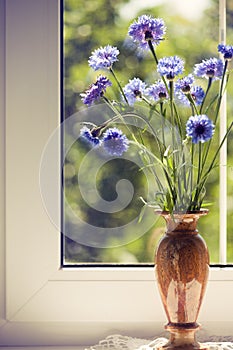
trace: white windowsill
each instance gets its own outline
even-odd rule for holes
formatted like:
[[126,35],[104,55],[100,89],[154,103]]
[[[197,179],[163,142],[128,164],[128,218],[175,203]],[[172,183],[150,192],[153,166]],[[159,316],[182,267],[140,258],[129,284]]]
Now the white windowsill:
[[[89,267],[82,267],[72,268],[68,267],[70,268],[59,269],[55,272],[51,278],[51,280],[57,281],[61,280],[66,281],[64,280],[97,281],[109,281],[113,280],[120,281],[155,281],[154,271],[153,267],[129,267],[131,268],[123,267],[113,267],[115,268],[107,267],[97,267],[93,268]],[[217,267],[210,267],[209,281],[233,281],[233,267],[227,267],[223,268]]]

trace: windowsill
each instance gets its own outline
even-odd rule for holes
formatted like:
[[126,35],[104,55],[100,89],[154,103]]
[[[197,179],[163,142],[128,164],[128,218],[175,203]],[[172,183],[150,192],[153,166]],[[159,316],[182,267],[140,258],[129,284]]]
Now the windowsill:
[[[119,334],[149,339],[164,334],[164,326],[166,319],[155,281],[153,268],[133,269],[80,269],[59,270],[54,272],[46,283],[17,310],[8,321],[2,320],[2,327],[0,327],[0,345],[15,346],[57,345],[65,346],[97,344],[100,340],[111,334]],[[231,302],[233,290],[233,269],[212,268],[205,298],[203,302],[198,320],[202,324],[202,328],[197,335],[207,340],[213,336],[224,337],[233,336],[233,306]]]
[[[55,272],[51,278],[51,280],[68,280],[95,281],[101,280],[102,281],[106,280],[129,281],[155,281],[154,268],[152,267],[113,267],[115,268],[107,267],[97,267],[93,268],[89,267],[81,267],[79,268],[70,268],[60,269]],[[210,267],[209,281],[233,281],[233,267]]]
[[[163,330],[163,331],[158,334],[152,332],[150,336],[145,334],[141,335],[138,327],[138,330],[133,332],[126,332],[120,331],[116,328],[111,332],[107,333],[101,337],[99,336],[92,340],[87,340],[84,342],[81,340],[79,340],[81,331],[77,331],[77,338],[75,343],[70,340],[68,345],[60,345],[56,346],[48,344],[44,345],[34,346],[25,346],[21,345],[17,346],[0,346],[0,350],[16,350],[20,349],[25,350],[51,350],[55,349],[64,350],[90,350],[89,348],[96,345],[100,343],[104,343],[107,338],[112,338],[111,335],[114,335],[114,338],[127,338],[133,339],[138,342],[139,340],[143,340],[143,344],[153,343],[157,339],[165,338],[167,339],[169,338],[169,334]],[[206,343],[210,342],[213,345],[220,343],[227,345],[226,349],[229,349],[229,345],[233,347],[233,335],[216,335],[216,333],[207,334],[206,330],[199,330],[196,334],[197,341],[202,343]],[[232,324],[224,324],[215,322],[215,328],[216,330],[223,329],[226,325],[230,329],[232,329]],[[92,330],[93,334],[94,333],[96,325],[90,323],[89,326]],[[151,328],[152,330],[152,325],[147,324]],[[57,340],[59,343],[59,335]],[[223,346],[222,350],[226,348]],[[73,326],[71,323],[71,329]],[[65,326],[65,332],[67,329]],[[78,343],[79,345],[73,345]],[[80,345],[81,343],[84,345]]]

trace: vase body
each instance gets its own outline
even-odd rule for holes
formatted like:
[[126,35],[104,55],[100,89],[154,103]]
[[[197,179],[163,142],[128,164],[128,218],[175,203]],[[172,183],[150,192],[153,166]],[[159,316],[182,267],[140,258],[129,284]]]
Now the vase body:
[[208,349],[195,341],[195,333],[199,326],[197,322],[197,318],[206,288],[209,270],[209,254],[205,242],[198,232],[197,227],[197,222],[200,216],[206,215],[209,211],[199,211],[197,212],[191,212],[183,214],[174,214],[172,218],[168,212],[160,212],[166,221],[167,227],[165,234],[160,241],[155,256],[155,269],[159,290],[168,321],[165,327],[170,333],[170,340],[162,349]]

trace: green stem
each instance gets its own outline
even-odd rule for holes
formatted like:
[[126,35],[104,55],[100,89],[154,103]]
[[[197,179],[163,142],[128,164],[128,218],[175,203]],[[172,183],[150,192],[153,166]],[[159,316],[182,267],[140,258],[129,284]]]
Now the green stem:
[[111,72],[120,90],[124,98],[126,103],[129,105],[127,98],[118,79],[116,76],[116,75],[113,69],[111,68],[110,67],[110,72]]
[[174,108],[173,103],[173,82],[171,79],[169,82],[169,90],[170,104],[171,116],[171,120],[173,127],[174,125],[174,110],[173,106]]
[[221,105],[221,103],[223,95],[224,85],[226,73],[227,71],[228,62],[226,59],[224,67],[223,74],[220,86],[219,95],[218,101],[216,109],[216,113],[215,117],[214,124],[216,124],[218,118]]
[[[106,128],[109,124],[114,122],[118,119],[122,120],[122,121],[126,126],[132,137],[135,141],[133,142],[137,145],[139,145],[137,139],[132,131],[125,122],[124,118],[126,117],[130,117],[139,118],[139,119],[144,121],[152,130],[154,135],[157,140],[158,146],[160,150],[161,158],[162,160],[162,152],[161,150],[159,141],[156,135],[155,131],[151,125],[147,120],[140,116],[135,114],[129,114],[121,115],[111,102],[104,95],[103,98],[106,103],[112,109],[115,114],[116,112],[116,116],[110,119],[98,127],[98,128],[102,129]],[[143,150],[145,151],[150,160],[151,158],[152,153],[148,151],[144,144],[141,133],[141,130],[139,133],[140,139],[140,143]],[[159,188],[161,191],[163,188],[161,182],[155,171],[153,167],[152,167],[151,171],[153,175],[154,175]],[[165,173],[165,177],[167,178],[167,176]],[[167,179],[168,183],[169,182],[168,180],[170,179]]]
[[206,99],[207,96],[209,91],[212,84],[213,78],[211,77],[209,77],[207,89],[203,100],[201,106],[200,110],[200,114],[201,114],[205,103]]
[[194,114],[194,110],[197,115],[198,113],[197,106],[196,105],[191,94],[189,93],[187,94],[186,95],[191,104],[191,106],[193,114]]
[[[151,40],[148,40],[148,45],[155,61],[156,63],[156,67],[158,64],[158,59],[154,49],[154,47]],[[165,76],[161,76],[162,80],[166,87],[168,93],[168,91],[169,91],[167,83],[164,77]]]
[[[216,109],[216,113],[215,117],[214,124],[216,124],[220,109],[223,93],[225,77],[226,75],[228,61],[225,61],[225,63],[222,80],[221,83],[219,92],[219,96],[217,105]],[[203,167],[202,172],[203,170],[209,153],[209,151],[212,141],[212,139],[210,139],[207,146],[205,154],[203,157]]]
[[181,121],[179,114],[176,107],[175,103],[173,101],[173,107],[174,109],[177,122],[179,131],[181,137],[185,137],[185,135],[183,135],[183,133]]
[[221,148],[228,136],[230,132],[233,125],[233,123],[232,121],[230,125],[227,130],[227,131],[220,144],[211,162],[209,167],[202,178],[202,179],[199,185],[198,183],[197,185],[199,189],[198,194],[199,196],[199,192],[200,194],[202,190],[205,185],[206,182],[209,174],[215,165],[217,157],[218,157],[219,153]]
[[[170,104],[171,115],[172,133],[172,140],[173,152],[175,148],[175,126],[174,113],[173,96],[173,82],[171,79],[169,82]],[[173,160],[173,168],[174,184],[176,181],[176,167],[175,158],[175,154],[173,153],[172,162]]]
[[[132,131],[125,122],[124,118],[126,117],[130,117],[137,118],[143,121],[152,131],[154,136],[157,141],[158,147],[159,147],[161,160],[162,160],[163,154],[161,147],[160,142],[153,127],[152,126],[148,121],[148,120],[136,114],[132,113],[121,115],[118,111],[112,104],[104,95],[103,98],[105,101],[109,106],[116,114],[117,115],[95,128],[101,130],[105,129],[108,125],[114,122],[118,119],[120,119],[126,126],[129,132],[131,133],[132,137],[132,138],[136,141],[132,142],[139,146],[137,139]],[[161,191],[163,189],[162,185],[157,175],[155,170],[152,168],[151,172],[155,177],[158,185]],[[146,153],[149,157],[151,160],[152,154],[154,158],[156,158],[152,153],[148,151],[148,150],[143,143],[143,140],[141,139],[141,147]],[[170,191],[172,190],[172,185],[166,172],[164,168],[163,167],[163,171],[167,180]],[[139,132],[141,138],[141,132],[140,133]]]
[[[145,153],[149,155],[152,158],[150,159],[155,159],[157,163],[161,165],[162,169],[168,185],[168,190],[173,201],[173,205],[175,205],[177,195],[176,197],[176,194],[175,189],[173,186],[172,180],[170,179],[169,174],[167,171],[167,167],[164,165],[162,160],[161,160],[152,153],[148,148],[143,145],[140,145],[136,142],[134,142],[130,141],[140,147],[141,149],[145,151]],[[159,181],[160,183],[160,180]]]
[[187,182],[187,189],[191,190],[190,191],[190,197],[188,206],[188,210],[192,210],[193,196],[193,174],[194,154],[194,145],[192,142],[191,147],[191,165],[189,169],[188,177]]
[[220,144],[217,150],[209,167],[205,175],[206,176],[212,169],[215,164],[216,160],[221,148],[228,136],[230,132],[233,125],[233,123],[232,121],[230,125],[227,130],[227,131]]
[[188,187],[187,189],[186,173],[186,163],[185,154],[183,148],[183,144],[182,146],[182,155],[183,169],[183,173],[184,189],[187,194]]
[[[148,120],[148,119],[142,116],[135,113],[126,113],[122,115],[117,110],[106,97],[104,99],[108,104],[110,107],[116,114],[114,117],[108,120],[102,124],[96,127],[96,131],[105,129],[108,125],[113,123],[119,119],[122,121],[137,142],[136,138],[128,126],[129,125],[125,122],[124,118],[128,117],[137,118],[145,123],[146,126],[148,126],[152,133],[155,138],[156,142],[157,142],[160,154],[160,158],[162,161],[164,152],[162,143],[158,137],[156,131]],[[160,116],[160,114],[154,110],[154,112]]]
[[200,192],[198,190],[198,184],[199,184],[202,172],[202,144],[200,141],[198,147],[199,145],[198,160],[198,166],[197,181],[196,180],[197,185],[195,194],[194,199],[194,203],[197,203],[199,194]]
[[162,127],[161,125],[162,133],[162,139],[164,146],[165,150],[166,148],[165,136],[164,131],[164,115],[163,106],[163,102],[160,102],[160,110],[161,116],[162,120],[161,118],[162,123],[161,121]]
[[[171,114],[172,134],[173,155],[172,159],[173,173],[174,188],[173,195],[174,208],[176,205],[178,196],[175,187],[175,186],[178,181],[178,185],[177,187],[179,190],[180,184],[180,180],[181,180],[177,175],[177,167],[178,163],[177,158],[177,154],[173,151],[178,150],[178,144],[176,141],[175,133],[176,129],[175,126],[177,121],[178,126],[180,134],[181,138],[182,137],[182,133],[181,122],[174,103],[174,85],[173,80],[169,80],[169,88],[170,106]],[[176,121],[175,118],[175,114],[176,116]]]
[[145,103],[151,107],[155,107],[154,106],[145,96],[142,96],[141,98]]
[[129,128],[127,123],[125,123],[124,116],[121,115],[121,114],[108,98],[106,98],[103,94],[102,98],[103,98],[105,102],[116,115],[110,119],[95,128],[97,131],[98,129],[102,131],[103,130],[110,124],[118,120],[118,119],[122,121],[122,122],[126,127],[128,131],[132,136],[135,141],[137,139],[132,130]]
[[[193,170],[194,158],[194,145],[192,142],[191,149],[191,162],[190,177],[190,182],[191,194],[193,191],[193,174],[194,168]],[[192,200],[191,201],[192,203]]]
[[158,65],[158,61],[154,48],[151,40],[148,40],[148,44],[154,58],[157,65]]

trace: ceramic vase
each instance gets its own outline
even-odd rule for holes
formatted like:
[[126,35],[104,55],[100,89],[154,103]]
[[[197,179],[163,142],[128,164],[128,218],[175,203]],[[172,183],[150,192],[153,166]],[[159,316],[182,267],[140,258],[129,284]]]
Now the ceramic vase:
[[201,211],[182,213],[175,213],[171,215],[167,212],[156,212],[166,220],[166,232],[159,242],[155,256],[155,269],[159,290],[168,321],[165,327],[170,333],[170,339],[167,344],[159,349],[184,349],[188,350],[195,349],[209,349],[195,340],[195,332],[199,329],[200,325],[196,322],[206,289],[209,270],[209,256],[208,249],[204,240],[199,233],[197,229],[197,222],[200,217],[207,214],[208,210]]

